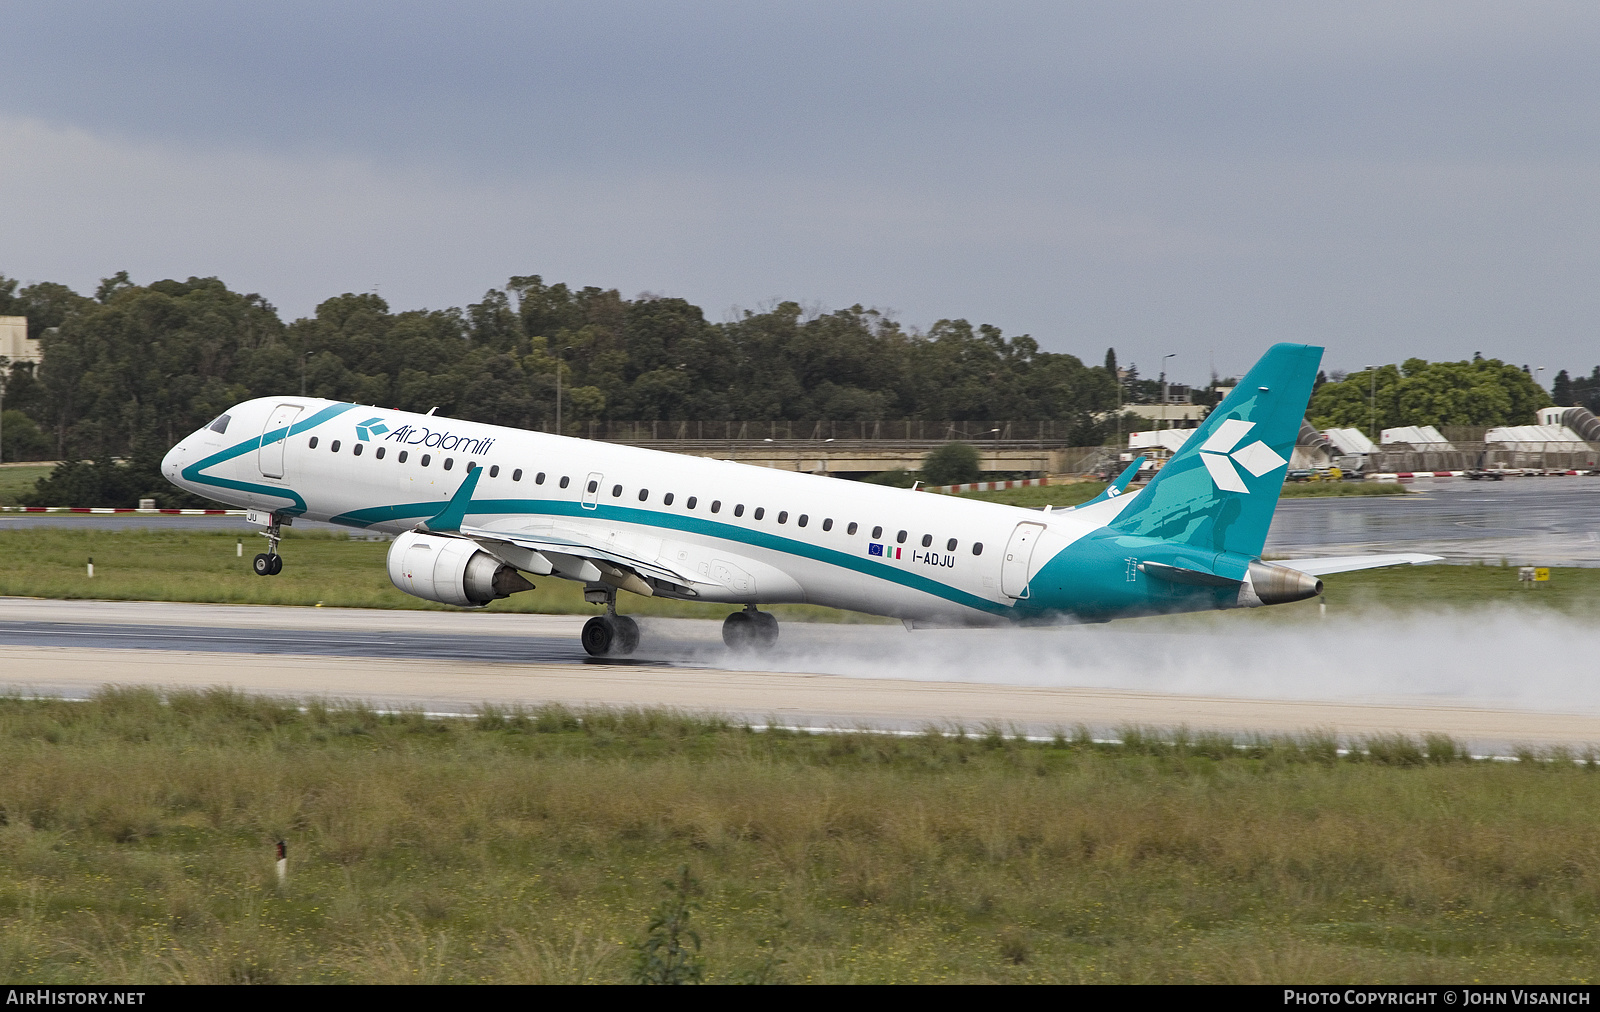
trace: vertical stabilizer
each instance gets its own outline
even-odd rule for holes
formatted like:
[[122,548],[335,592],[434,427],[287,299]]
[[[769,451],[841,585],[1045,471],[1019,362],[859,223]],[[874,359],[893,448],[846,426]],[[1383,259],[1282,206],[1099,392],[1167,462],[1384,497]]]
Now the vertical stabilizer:
[[1257,557],[1262,550],[1313,386],[1323,349],[1315,346],[1281,344],[1273,345],[1110,527],[1122,533],[1168,540],[1204,549]]

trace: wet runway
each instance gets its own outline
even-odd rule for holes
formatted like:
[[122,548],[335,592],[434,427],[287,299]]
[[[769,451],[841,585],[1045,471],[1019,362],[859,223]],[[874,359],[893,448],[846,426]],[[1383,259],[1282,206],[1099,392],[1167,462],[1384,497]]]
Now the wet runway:
[[1513,478],[1500,482],[1474,482],[1458,478],[1417,481],[1412,487],[1414,495],[1282,500],[1275,515],[1265,551],[1280,555],[1387,553],[1405,551],[1438,554],[1453,562],[1505,560],[1511,564],[1600,566],[1600,477]]
[[532,637],[392,631],[364,632],[349,630],[284,630],[151,624],[140,625],[81,622],[0,621],[0,645],[208,652],[245,654],[487,661],[507,663],[582,663],[590,660],[573,637]]
[[625,662],[589,660],[576,642],[584,616],[35,600],[10,598],[0,601],[0,691],[85,696],[107,683],[197,689],[221,684],[260,694],[358,699],[373,705],[468,713],[483,705],[665,706],[796,725],[898,729],[995,723],[1038,734],[1082,724],[1107,735],[1127,726],[1211,728],[1245,734],[1332,729],[1343,735],[1444,732],[1482,749],[1505,750],[1519,743],[1600,744],[1600,690],[1589,660],[1600,651],[1600,627],[1556,613],[1509,609],[1399,616],[1353,615],[1273,624],[1137,622],[1055,629],[910,632],[899,626],[784,624],[778,648],[767,654],[731,653],[721,645],[717,620],[643,619],[640,651]]

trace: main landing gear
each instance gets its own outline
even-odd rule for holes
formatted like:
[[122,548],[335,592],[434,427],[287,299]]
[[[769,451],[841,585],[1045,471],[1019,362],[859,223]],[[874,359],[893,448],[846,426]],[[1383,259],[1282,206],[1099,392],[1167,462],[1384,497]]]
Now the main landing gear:
[[774,615],[758,611],[754,605],[747,605],[743,611],[730,614],[724,621],[722,635],[724,642],[731,650],[766,650],[775,645],[779,635],[779,625]]
[[252,565],[254,573],[259,576],[274,576],[279,574],[283,567],[283,558],[278,553],[278,546],[281,540],[281,522],[276,514],[272,514],[270,523],[262,534],[269,539],[268,552],[255,555]]
[[616,589],[607,585],[587,585],[585,589],[585,600],[591,603],[605,603],[606,614],[590,618],[582,628],[581,641],[586,653],[596,657],[628,656],[636,650],[640,635],[637,623],[631,617],[616,614]]

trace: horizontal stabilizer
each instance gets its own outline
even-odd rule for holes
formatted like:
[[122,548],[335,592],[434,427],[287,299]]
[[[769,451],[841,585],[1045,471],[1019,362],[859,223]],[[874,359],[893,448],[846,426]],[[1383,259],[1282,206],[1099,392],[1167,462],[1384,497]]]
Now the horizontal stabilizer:
[[1178,584],[1198,586],[1239,586],[1242,581],[1197,570],[1146,561],[1139,565],[1139,569],[1147,575],[1159,579]]
[[1291,560],[1275,560],[1273,564],[1314,576],[1409,564],[1425,564],[1444,560],[1441,556],[1414,553],[1399,554],[1318,558]]

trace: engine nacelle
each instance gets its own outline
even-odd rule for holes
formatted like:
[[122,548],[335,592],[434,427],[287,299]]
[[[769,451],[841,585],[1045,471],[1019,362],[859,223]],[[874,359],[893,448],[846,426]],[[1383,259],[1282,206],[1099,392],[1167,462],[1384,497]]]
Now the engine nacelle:
[[434,602],[466,607],[481,606],[514,593],[535,588],[515,570],[483,550],[470,540],[410,532],[397,536],[388,553],[387,568],[391,582],[403,592]]
[[1289,603],[1307,599],[1322,593],[1324,588],[1322,580],[1288,567],[1260,561],[1249,563],[1248,572],[1249,579],[1240,587],[1239,604],[1244,607]]

